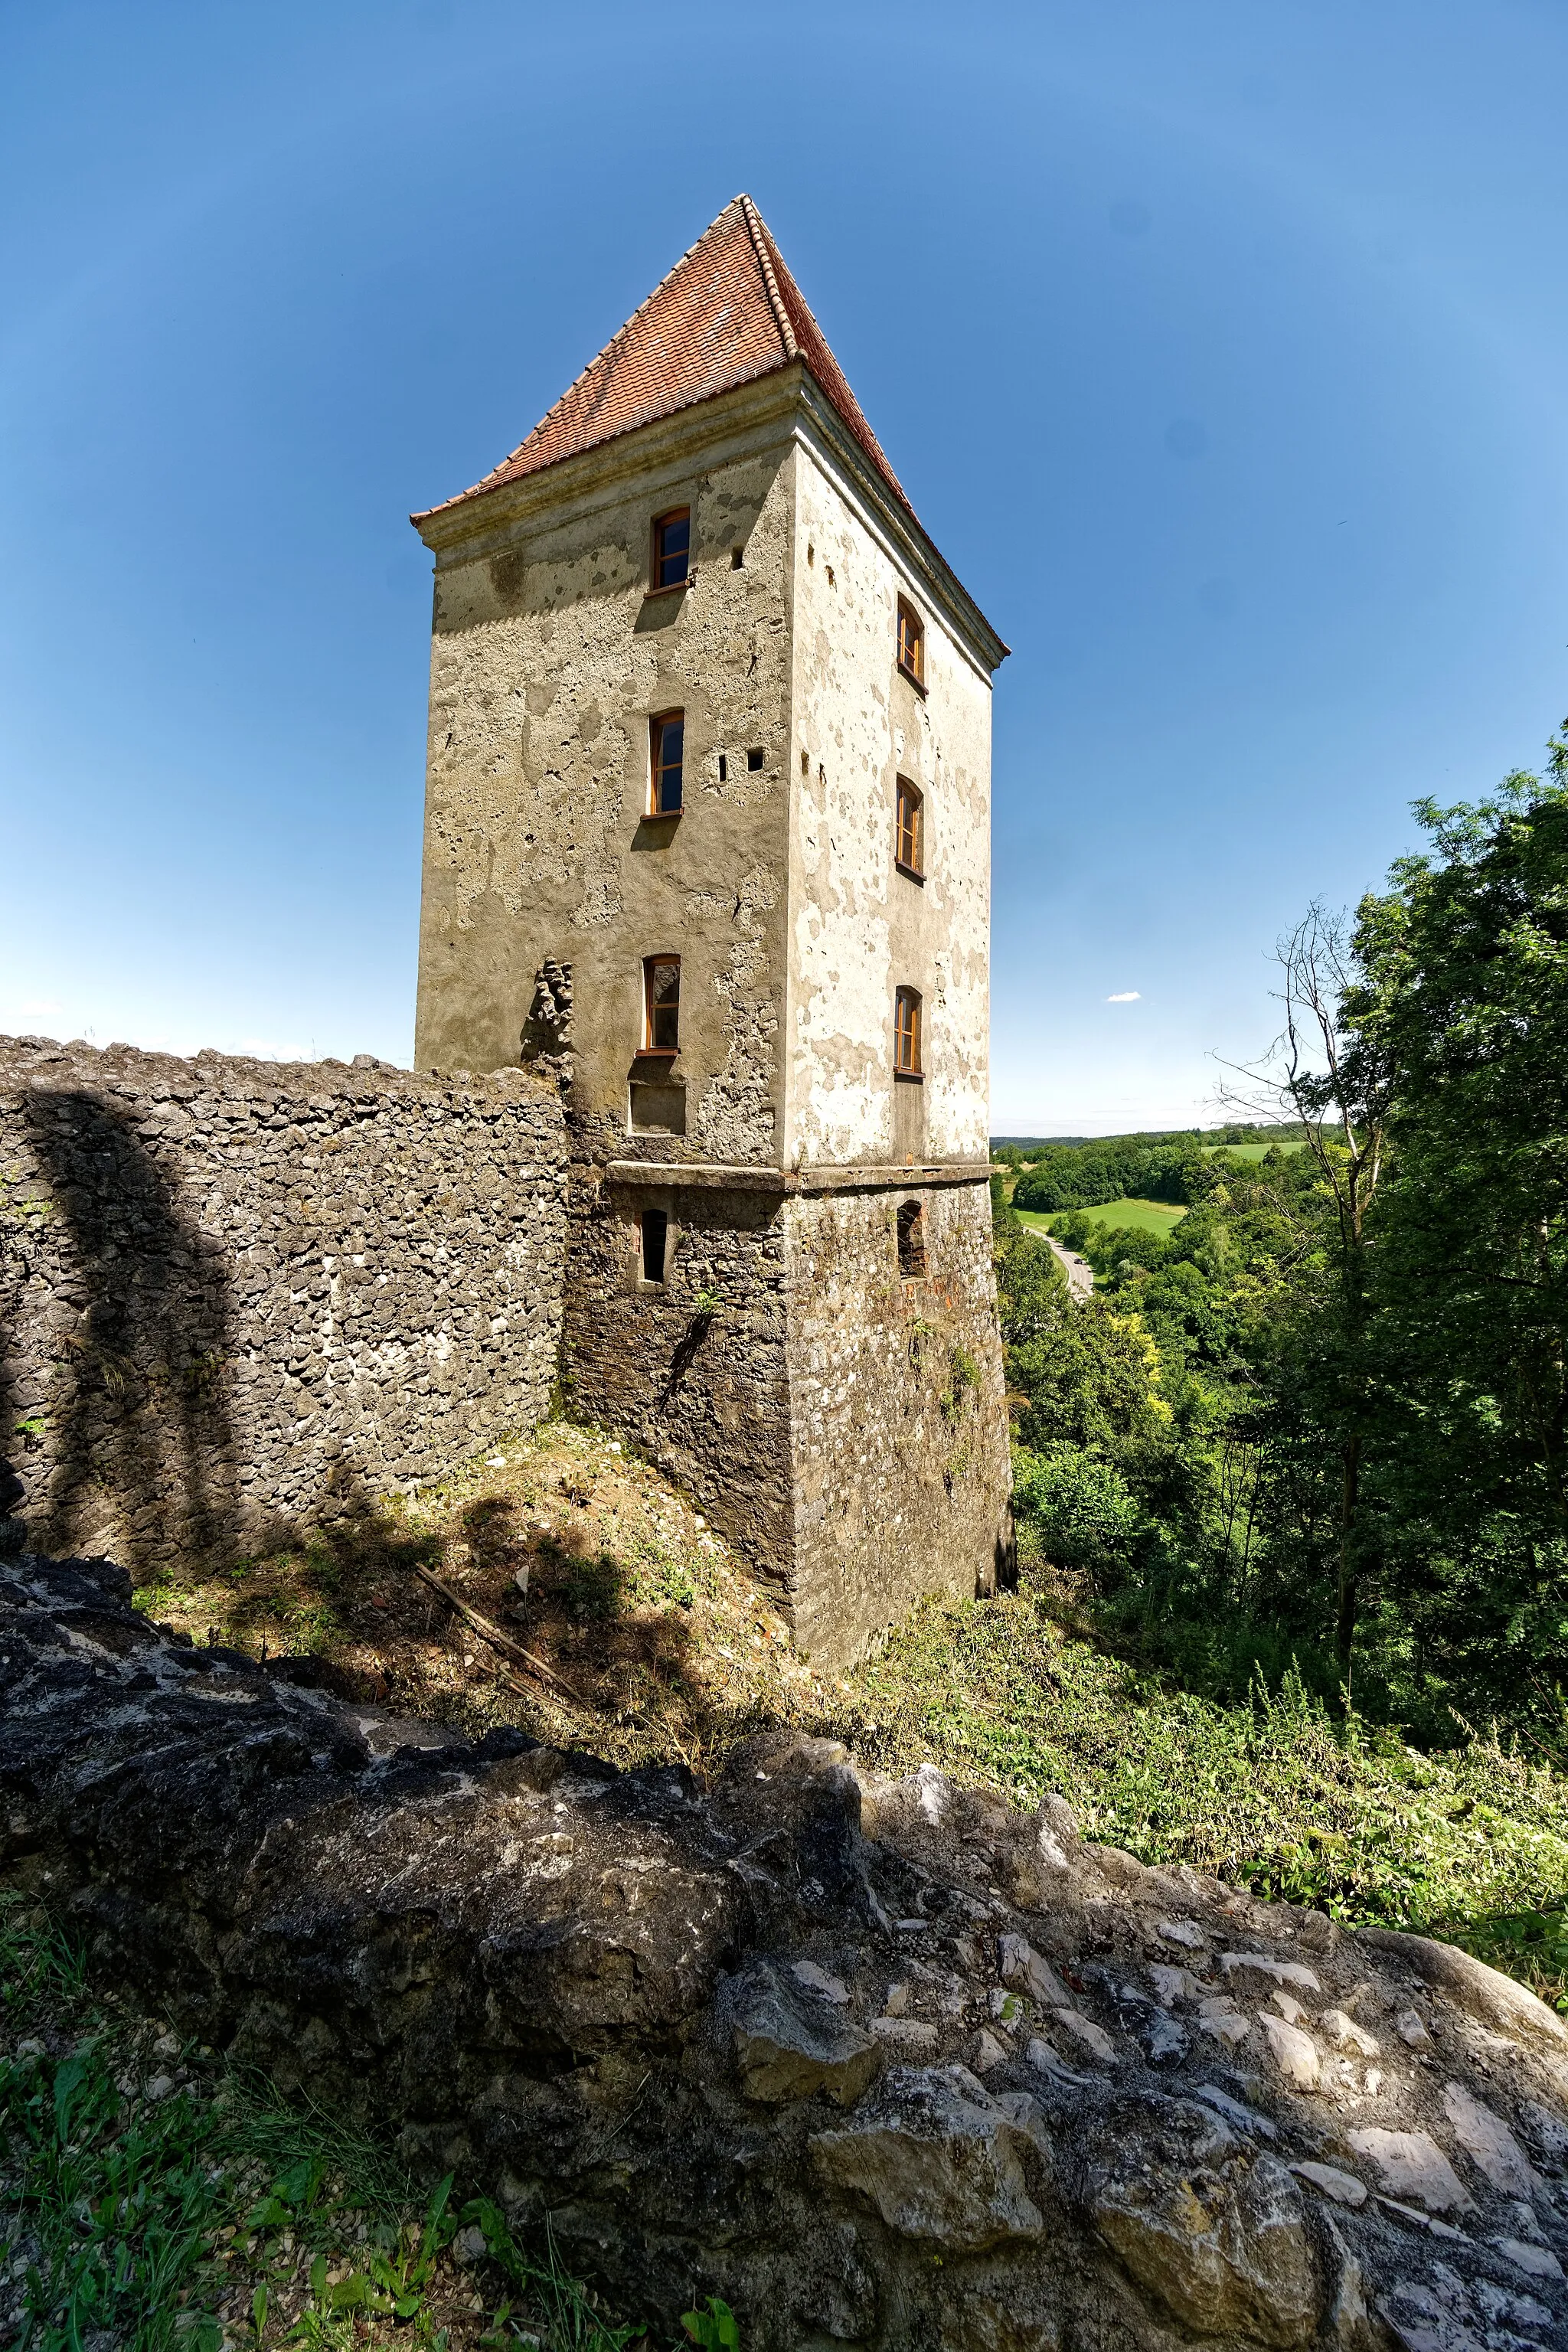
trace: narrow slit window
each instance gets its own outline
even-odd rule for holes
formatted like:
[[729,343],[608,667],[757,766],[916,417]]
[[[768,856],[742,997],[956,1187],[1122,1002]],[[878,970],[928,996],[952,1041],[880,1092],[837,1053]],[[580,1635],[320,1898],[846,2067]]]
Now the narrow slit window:
[[905,1276],[922,1276],[927,1271],[921,1204],[917,1201],[907,1201],[898,1210],[897,1225],[898,1254],[900,1274]]
[[689,509],[684,508],[670,511],[656,519],[653,527],[653,586],[656,590],[681,586],[688,581],[689,569],[690,525]]
[[924,640],[923,625],[913,606],[901,596],[898,604],[898,667],[917,685],[923,686],[925,681]]
[[645,1031],[642,1050],[651,1053],[674,1055],[679,1049],[680,964],[679,957],[661,956],[645,960]]
[[662,1209],[647,1208],[640,1213],[641,1277],[645,1282],[661,1284],[665,1282],[668,1235],[668,1213]]
[[905,778],[899,777],[897,786],[897,837],[896,862],[902,870],[917,877],[924,877],[923,797],[918,788]]
[[656,815],[678,814],[682,807],[684,746],[684,713],[680,709],[658,716],[650,723],[650,787],[649,814]]
[[920,993],[911,988],[898,989],[896,997],[895,1069],[900,1076],[921,1076],[921,1001]]

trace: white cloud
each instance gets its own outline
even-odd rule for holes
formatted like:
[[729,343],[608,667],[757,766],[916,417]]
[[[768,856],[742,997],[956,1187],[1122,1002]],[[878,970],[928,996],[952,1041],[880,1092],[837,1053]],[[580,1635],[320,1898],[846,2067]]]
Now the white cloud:
[[1111,994],[1105,1000],[1111,1003],[1121,1003],[1140,1001],[1142,992],[1129,991]]

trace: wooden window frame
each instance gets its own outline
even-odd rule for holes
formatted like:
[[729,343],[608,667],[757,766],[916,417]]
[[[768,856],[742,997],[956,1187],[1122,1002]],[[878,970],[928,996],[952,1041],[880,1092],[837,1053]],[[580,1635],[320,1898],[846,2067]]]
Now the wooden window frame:
[[[663,953],[645,958],[643,963],[642,1055],[673,1061],[679,1052],[679,988],[681,958],[677,954]],[[676,990],[673,1003],[675,1043],[665,1045],[658,1043],[658,1015],[669,1010],[668,1003],[656,1004],[654,993],[654,976],[658,970],[673,966],[676,973]]]
[[[675,709],[651,716],[649,722],[649,774],[647,815],[657,818],[677,817],[683,813],[685,709]],[[661,805],[663,769],[662,765],[664,731],[671,723],[679,725],[682,730],[679,791],[680,795],[672,807]]]
[[898,598],[897,669],[923,697],[927,691],[926,668],[924,651],[925,627],[918,610],[909,597],[900,594]]
[[922,999],[921,992],[910,986],[899,986],[895,994],[895,1077],[916,1082],[923,1079]]
[[[690,537],[691,526],[691,508],[688,505],[666,510],[652,519],[650,537],[650,553],[649,594],[662,594],[675,593],[689,586],[692,578]],[[679,579],[661,580],[660,573],[665,560],[663,541],[667,526],[682,520],[687,525],[686,569]]]
[[[896,781],[895,805],[895,863],[898,869],[910,878],[923,884],[925,877],[924,852],[925,848],[924,794],[909,778],[900,775]],[[906,856],[906,805],[913,821],[907,829],[911,855]]]

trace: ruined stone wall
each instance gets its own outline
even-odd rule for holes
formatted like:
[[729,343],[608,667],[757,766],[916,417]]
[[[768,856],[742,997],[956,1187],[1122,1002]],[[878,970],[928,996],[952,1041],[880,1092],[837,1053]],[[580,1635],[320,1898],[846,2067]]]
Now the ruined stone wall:
[[[399,1720],[273,1679],[242,1654],[161,1639],[110,1564],[0,1559],[0,1642],[9,1677],[0,1731],[0,1886],[46,1906],[87,1948],[97,1979],[157,2005],[181,2033],[384,2133],[426,2174],[489,2196],[668,2343],[691,2304],[721,2294],[754,2352],[1568,2352],[1568,2025],[1529,1991],[1450,1946],[1383,1928],[1362,1929],[1087,1841],[1058,1794],[1031,1814],[923,1767],[889,1781],[832,1740],[767,1731],[738,1747],[706,1791],[680,1767],[613,1768],[500,1727],[472,1745]],[[44,2061],[27,2095],[48,2099]]]
[[[791,780],[795,803],[792,842],[787,1158],[793,1164],[984,1160],[988,1150],[990,683],[948,629],[932,598],[911,587],[826,457],[804,446],[796,454],[794,710],[799,753]],[[902,984],[923,995],[924,1084],[902,1085],[893,1079],[894,992]],[[895,793],[900,773],[924,793],[925,880],[913,880],[895,866]],[[928,691],[923,697],[896,668],[899,593],[908,592],[924,621]]]
[[[791,1202],[787,1223],[791,1314],[789,1372],[796,1503],[796,1633],[804,1648],[833,1661],[859,1655],[924,1593],[987,1591],[1011,1559],[1010,1475],[1003,1371],[996,1315],[988,1187],[967,1184],[846,1192]],[[919,1202],[926,1273],[914,1278],[900,1273],[896,1221],[904,1203]]]
[[193,1060],[22,1039],[0,1041],[0,1461],[8,1455],[21,1495],[0,1495],[39,1543],[111,1552],[141,1574],[183,1554],[233,1555],[365,1510],[377,1497],[451,1468],[503,1430],[530,1426],[546,1409],[556,1380],[565,1232],[564,1126],[555,1089],[517,1069],[478,1081],[443,1082],[372,1063],[282,1066],[204,1055]]
[[[516,1061],[546,960],[571,970],[570,1046],[578,1114],[613,1128],[620,1150],[641,1126],[656,1156],[750,1163],[779,1160],[782,1097],[778,1030],[784,995],[789,741],[790,386],[770,383],[646,429],[517,485],[506,509],[430,524],[437,548],[416,1053],[419,1065],[486,1069]],[[663,951],[681,955],[680,1055],[673,1067],[640,1066],[643,958]],[[685,713],[685,803],[679,816],[648,816],[650,719],[677,708]],[[685,590],[649,593],[650,531],[656,514],[689,507],[693,581]]]

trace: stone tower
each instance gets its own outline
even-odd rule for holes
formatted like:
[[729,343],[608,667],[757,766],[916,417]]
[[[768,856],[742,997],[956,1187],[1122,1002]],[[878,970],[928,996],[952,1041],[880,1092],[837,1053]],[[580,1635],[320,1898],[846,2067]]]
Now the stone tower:
[[416,1055],[421,1066],[483,1070],[521,1059],[553,1066],[566,1092],[575,1155],[563,1376],[576,1408],[626,1434],[688,1488],[773,1584],[804,1646],[831,1663],[856,1655],[922,1591],[985,1590],[1009,1550],[1008,1462],[987,1195],[990,678],[1006,649],[925,533],[755,206],[738,196],[511,455],[474,488],[413,520],[437,560]]

